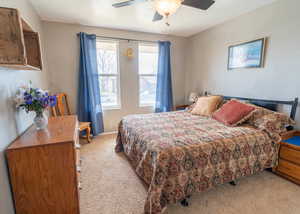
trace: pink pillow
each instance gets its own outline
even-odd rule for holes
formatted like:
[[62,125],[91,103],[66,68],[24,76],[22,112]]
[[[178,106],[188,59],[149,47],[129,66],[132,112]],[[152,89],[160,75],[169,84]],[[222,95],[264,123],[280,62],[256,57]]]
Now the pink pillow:
[[223,123],[228,126],[235,126],[241,123],[250,117],[252,113],[255,109],[255,107],[239,102],[236,100],[230,100],[222,106],[219,110],[214,113],[213,113],[212,117],[218,121]]

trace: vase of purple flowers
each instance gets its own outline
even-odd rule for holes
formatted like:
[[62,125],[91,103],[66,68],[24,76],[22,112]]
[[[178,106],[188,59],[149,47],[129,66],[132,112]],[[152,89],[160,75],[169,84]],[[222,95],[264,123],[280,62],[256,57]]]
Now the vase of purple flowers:
[[38,131],[39,130],[44,129],[47,127],[48,123],[48,117],[46,113],[47,107],[51,107],[56,105],[56,96],[50,96],[48,92],[39,88],[33,88],[30,83],[29,87],[21,87],[17,92],[15,100],[18,108],[24,109],[27,113],[32,111],[36,113],[35,114],[34,123]]

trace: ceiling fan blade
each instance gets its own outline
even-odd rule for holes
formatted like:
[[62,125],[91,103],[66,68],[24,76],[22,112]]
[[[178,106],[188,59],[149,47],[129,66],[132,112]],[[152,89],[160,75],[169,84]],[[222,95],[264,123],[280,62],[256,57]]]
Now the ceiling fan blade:
[[121,2],[113,4],[111,5],[116,8],[132,5],[134,2],[134,0],[129,0],[127,1]]
[[161,15],[157,12],[155,12],[155,13],[152,20],[153,22],[158,21],[163,19],[163,16]]
[[214,0],[184,0],[182,3],[183,5],[192,7],[204,10],[206,10],[212,6],[215,2]]
[[144,2],[148,0],[129,0],[127,1],[120,2],[118,3],[112,4],[113,7],[117,8],[131,5],[135,3]]

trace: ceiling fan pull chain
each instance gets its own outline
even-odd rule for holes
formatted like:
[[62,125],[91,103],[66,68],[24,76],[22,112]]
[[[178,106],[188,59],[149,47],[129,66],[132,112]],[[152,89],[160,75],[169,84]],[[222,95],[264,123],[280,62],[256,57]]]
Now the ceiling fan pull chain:
[[167,14],[166,13],[165,20],[166,20],[165,24],[169,27],[170,26],[169,21],[168,17],[169,19],[169,15]]

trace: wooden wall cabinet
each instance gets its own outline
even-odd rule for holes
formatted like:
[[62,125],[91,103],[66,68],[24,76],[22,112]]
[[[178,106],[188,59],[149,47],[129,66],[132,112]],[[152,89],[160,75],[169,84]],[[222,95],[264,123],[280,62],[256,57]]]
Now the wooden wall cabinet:
[[63,116],[61,117],[54,117],[49,119],[48,129],[44,131],[36,131],[35,127],[33,126],[11,144],[8,148],[6,152],[11,184],[15,203],[16,214],[80,214],[79,203],[79,167],[80,169],[78,124],[76,116]]
[[19,13],[17,9],[0,7],[0,67],[15,69],[20,70],[42,70],[42,63],[40,45],[39,34],[33,31],[29,24],[21,18]]

